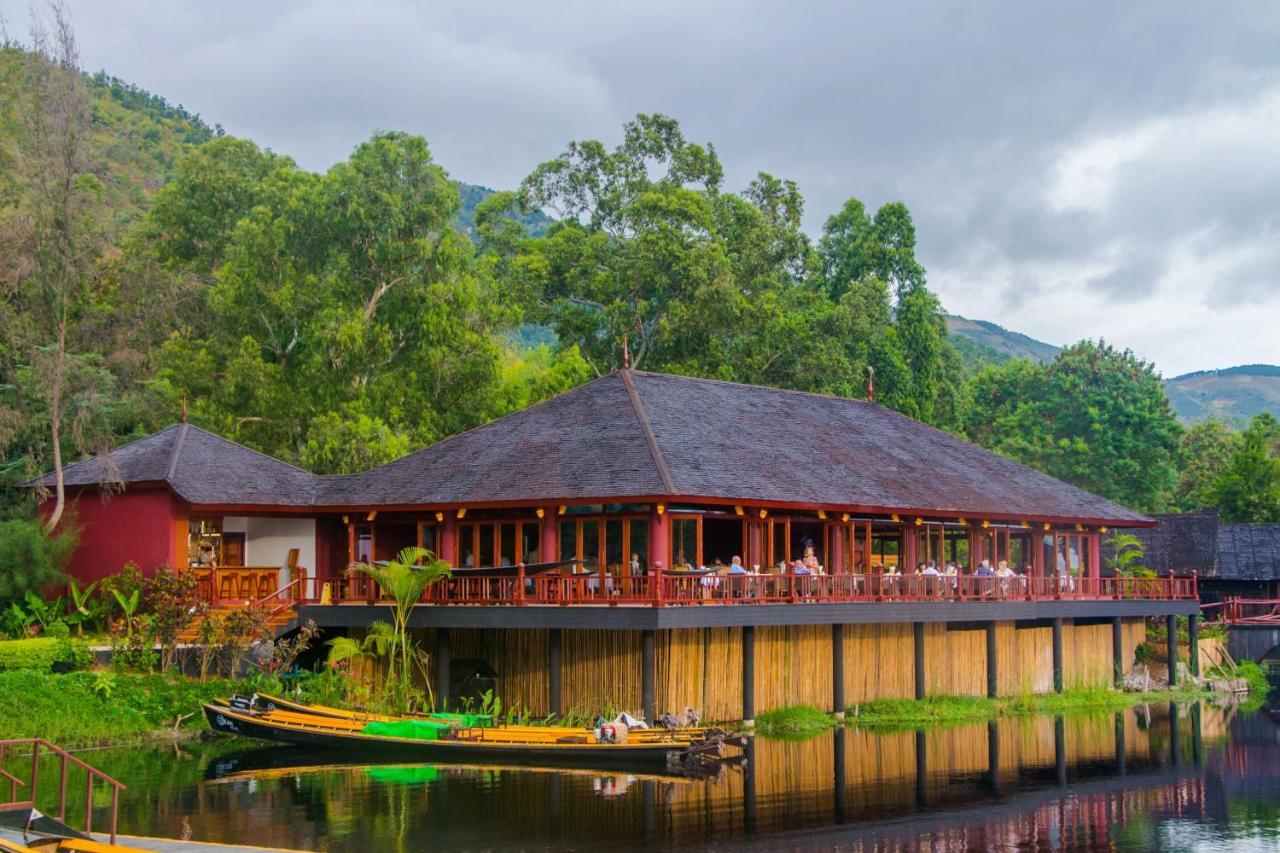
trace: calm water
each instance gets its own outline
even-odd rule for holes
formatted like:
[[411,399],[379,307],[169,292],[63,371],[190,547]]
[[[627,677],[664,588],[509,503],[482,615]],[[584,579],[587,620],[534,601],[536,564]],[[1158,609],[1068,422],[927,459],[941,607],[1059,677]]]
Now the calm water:
[[384,851],[522,849],[588,850],[652,848],[914,850],[1280,850],[1280,713],[1275,708],[1246,713],[1199,706],[1165,706],[1095,717],[1032,719],[921,732],[870,734],[852,729],[796,743],[757,738],[749,762],[708,780],[421,764],[365,766],[332,764],[332,756],[223,740],[189,746],[90,752],[84,757],[129,784],[121,810],[121,831],[325,851]]

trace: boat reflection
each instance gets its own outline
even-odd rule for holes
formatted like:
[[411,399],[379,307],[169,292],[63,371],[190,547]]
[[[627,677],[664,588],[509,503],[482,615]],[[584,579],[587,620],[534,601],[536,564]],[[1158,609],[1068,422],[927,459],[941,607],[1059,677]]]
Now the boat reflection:
[[714,844],[719,848],[830,845],[857,850],[962,849],[1020,845],[1049,850],[1130,849],[1170,846],[1154,835],[1179,821],[1218,828],[1228,825],[1224,801],[1251,795],[1247,778],[1275,802],[1280,799],[1280,727],[1261,713],[1233,721],[1234,711],[1194,705],[1132,709],[1118,714],[1067,718],[1028,718],[924,731],[872,732],[849,727],[802,742],[753,738],[741,763],[708,780],[667,775],[502,766],[404,763],[340,764],[329,754],[277,747],[249,749],[211,759],[183,814],[209,838],[253,837],[270,846],[334,850],[382,849],[370,840],[387,841],[387,816],[395,814],[395,841],[403,850],[430,847],[676,847]]

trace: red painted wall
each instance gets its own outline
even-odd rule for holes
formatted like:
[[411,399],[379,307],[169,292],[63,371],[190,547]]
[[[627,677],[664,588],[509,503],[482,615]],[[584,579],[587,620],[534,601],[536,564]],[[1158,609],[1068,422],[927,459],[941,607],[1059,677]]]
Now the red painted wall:
[[[68,573],[84,584],[117,572],[128,562],[135,562],[147,575],[166,562],[172,563],[186,544],[178,541],[179,522],[187,516],[186,508],[164,489],[134,489],[103,499],[95,489],[68,499],[68,506],[81,530],[79,545],[68,566]],[[41,506],[42,514],[52,509],[51,499]]]

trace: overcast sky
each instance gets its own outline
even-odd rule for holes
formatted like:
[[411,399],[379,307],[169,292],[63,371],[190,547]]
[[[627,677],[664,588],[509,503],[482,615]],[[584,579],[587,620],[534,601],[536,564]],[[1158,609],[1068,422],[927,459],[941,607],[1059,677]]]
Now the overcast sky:
[[[427,136],[437,160],[459,179],[507,189],[573,138],[619,139],[621,124],[638,112],[658,111],[677,117],[689,138],[718,146],[731,189],[740,189],[760,170],[798,181],[807,199],[806,228],[813,235],[850,195],[871,205],[904,200],[916,218],[922,259],[946,309],[1060,344],[1099,335],[1153,360],[1165,374],[1280,359],[1280,8],[1276,2],[985,2],[879,3],[555,2],[209,2],[70,0],[85,67],[129,80],[315,170],[325,169],[377,129],[402,129]],[[26,29],[28,0],[0,0],[11,31]]]

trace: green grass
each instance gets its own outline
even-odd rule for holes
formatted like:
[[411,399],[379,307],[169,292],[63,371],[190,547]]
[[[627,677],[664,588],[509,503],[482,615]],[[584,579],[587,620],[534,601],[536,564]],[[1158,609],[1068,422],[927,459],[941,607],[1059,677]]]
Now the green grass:
[[60,675],[29,670],[0,672],[0,738],[43,737],[62,747],[76,747],[138,743],[172,735],[178,715],[189,715],[178,729],[191,731],[204,726],[200,703],[216,696],[226,696],[234,690],[234,682],[223,680],[197,681],[181,677],[103,672],[77,672]]
[[846,722],[861,728],[881,730],[903,730],[990,721],[1003,718],[1040,715],[1051,716],[1069,716],[1078,714],[1113,713],[1139,704],[1204,699],[1214,694],[1192,688],[1182,688],[1171,691],[1128,693],[1106,688],[1073,688],[1062,693],[1036,694],[1025,693],[1010,697],[930,696],[922,700],[904,699],[884,699],[852,706],[847,711]]
[[837,723],[833,717],[810,705],[798,705],[765,712],[758,716],[756,722],[757,731],[767,736],[777,738],[805,738],[834,727]]

